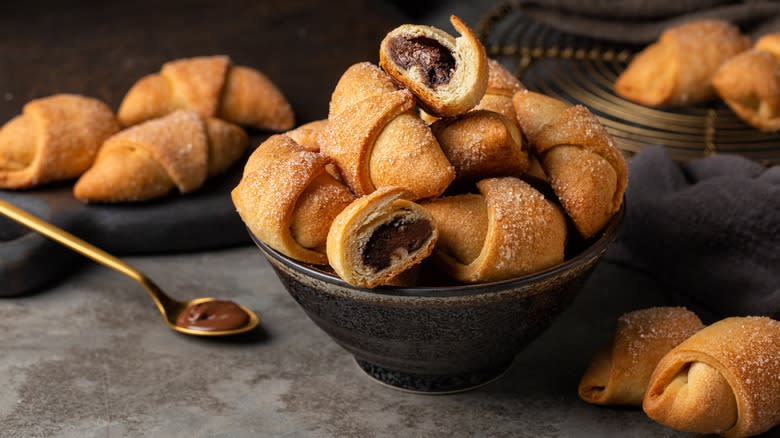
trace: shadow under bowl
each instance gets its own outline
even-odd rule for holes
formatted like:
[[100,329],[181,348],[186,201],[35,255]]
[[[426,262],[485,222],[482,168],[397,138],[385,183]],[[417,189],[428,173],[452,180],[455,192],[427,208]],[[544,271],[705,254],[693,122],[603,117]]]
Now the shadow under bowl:
[[509,280],[482,284],[433,287],[386,287],[367,289],[351,286],[332,273],[290,259],[251,236],[271,265],[284,286],[314,323],[354,356],[359,367],[373,378],[396,389],[429,394],[460,392],[483,385],[501,376],[511,364],[516,354],[548,327],[551,323],[572,301],[595,266],[616,236],[624,213],[624,206],[597,236],[583,243],[561,264],[533,274]]

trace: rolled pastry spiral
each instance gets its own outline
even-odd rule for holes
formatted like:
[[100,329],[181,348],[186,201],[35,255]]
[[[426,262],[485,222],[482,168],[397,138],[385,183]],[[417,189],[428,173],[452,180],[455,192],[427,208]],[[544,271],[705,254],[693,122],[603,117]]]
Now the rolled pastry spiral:
[[435,262],[451,277],[462,282],[474,283],[507,279],[538,271],[563,261],[566,236],[566,221],[559,208],[527,183],[517,178],[504,177],[484,179],[476,183],[481,194],[465,194],[439,198],[423,203],[424,208],[430,212],[438,225],[440,238],[433,256]]
[[752,436],[769,430],[780,422],[780,322],[766,317],[730,317],[715,323],[701,330],[673,349],[662,358],[653,373],[643,404],[644,411],[655,421],[683,431],[702,433],[716,433],[729,438]]
[[22,114],[11,119],[0,128],[0,188],[13,189],[25,189],[51,182],[72,179],[82,175],[93,163],[104,140],[119,131],[119,124],[110,108],[100,100],[73,94],[58,94],[28,102],[24,107]]
[[349,205],[334,219],[327,236],[327,253],[329,263],[341,278],[354,286],[371,288],[394,281],[398,275],[410,269],[431,254],[438,237],[437,226],[430,214],[424,209],[408,199],[411,194],[403,188],[386,186],[357,199]]
[[338,213],[353,201],[354,197],[349,189],[327,172],[327,166],[331,161],[325,156],[306,150],[288,136],[279,134],[271,136],[254,151],[246,163],[241,181],[231,193],[232,200],[241,218],[254,235],[272,248],[298,261],[322,265],[327,264],[325,245],[331,223]]
[[160,117],[178,109],[188,108],[194,110],[204,118],[217,117],[241,125],[276,131],[288,130],[294,126],[294,113],[287,99],[269,78],[257,70],[249,67],[232,65],[230,57],[219,55],[179,59],[165,63],[159,73],[148,75],[137,81],[126,94],[118,111],[118,117],[123,126],[131,126],[147,120]]
[[599,350],[581,379],[578,390],[579,396],[587,402],[602,405],[630,405],[641,406],[651,376],[659,360],[674,347],[704,327],[699,318],[693,313],[682,307],[655,307],[626,313],[619,318],[612,341]]
[[457,16],[451,15],[450,21],[455,29],[461,36],[456,38],[442,30],[431,26],[407,24],[402,25],[390,31],[380,44],[380,66],[391,76],[414,94],[417,98],[421,107],[429,114],[440,117],[452,117],[463,113],[474,107],[482,98],[486,90],[488,78],[488,65],[485,50],[478,38],[470,28]]
[[224,171],[240,158],[247,146],[248,141],[246,133],[240,127],[218,119],[203,119],[193,110],[179,110],[164,117],[146,122],[124,130],[107,139],[102,146],[92,167],[81,176],[74,187],[74,194],[77,199],[89,202],[122,202],[147,200],[164,196],[176,188],[181,193],[188,193],[200,188],[208,178]]
[[366,195],[383,186],[406,187],[411,193],[412,199],[435,197],[443,193],[455,177],[454,171],[430,129],[415,111],[415,99],[408,90],[398,88],[391,78],[377,66],[364,61],[349,67],[342,76],[332,94],[326,133],[321,138],[321,152],[335,161],[345,181],[353,192],[359,196]]
[[738,54],[722,64],[712,79],[712,84],[720,96],[740,119],[761,130],[770,132],[780,130],[780,33],[762,36],[752,49]]
[[539,158],[545,174],[562,205],[583,237],[589,238],[599,231],[620,208],[627,183],[627,166],[622,154],[607,131],[585,106],[579,105],[572,106],[559,100],[533,92],[524,90],[515,94],[513,101],[520,126]]

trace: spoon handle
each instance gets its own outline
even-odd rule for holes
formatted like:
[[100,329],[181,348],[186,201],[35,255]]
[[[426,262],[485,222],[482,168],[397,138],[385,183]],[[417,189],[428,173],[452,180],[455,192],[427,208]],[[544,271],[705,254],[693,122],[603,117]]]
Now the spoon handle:
[[69,248],[103,265],[128,276],[143,285],[152,297],[159,308],[171,301],[146,275],[122,260],[90,244],[68,232],[47,222],[32,214],[0,198],[0,214],[5,216],[36,232]]

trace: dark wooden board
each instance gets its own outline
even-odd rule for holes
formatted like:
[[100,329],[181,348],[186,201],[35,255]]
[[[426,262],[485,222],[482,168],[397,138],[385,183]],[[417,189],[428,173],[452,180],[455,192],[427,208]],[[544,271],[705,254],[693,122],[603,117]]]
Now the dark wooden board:
[[[116,109],[126,92],[139,77],[158,71],[165,61],[185,57],[227,53],[235,64],[255,67],[271,78],[291,101],[299,124],[326,117],[330,93],[346,67],[358,61],[377,61],[379,42],[388,31],[404,21],[402,13],[382,2],[351,0],[332,2],[295,0],[273,1],[152,1],[123,2],[78,1],[74,2],[36,1],[12,2],[0,4],[0,124],[20,113],[24,104],[32,99],[65,92],[97,97]],[[191,251],[249,243],[250,239],[228,196],[239,179],[243,162],[237,164],[226,174],[211,180],[198,192],[140,204],[110,205],[84,205],[71,197],[72,181],[22,192],[0,190],[0,196],[115,254]],[[0,296],[10,296],[37,289],[71,271],[83,259],[0,217]],[[269,133],[250,131],[254,147]]]

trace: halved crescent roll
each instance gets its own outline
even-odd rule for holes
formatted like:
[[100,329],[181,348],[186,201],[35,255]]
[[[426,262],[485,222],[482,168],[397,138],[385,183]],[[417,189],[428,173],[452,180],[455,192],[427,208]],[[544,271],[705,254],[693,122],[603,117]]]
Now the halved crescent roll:
[[615,84],[615,91],[626,99],[648,106],[680,106],[706,101],[715,97],[715,92],[711,84],[711,80],[716,71],[726,60],[750,47],[750,40],[740,33],[739,29],[724,20],[702,20],[683,24],[664,31],[659,40],[639,53],[619,77]]
[[465,112],[474,107],[482,98],[486,90],[488,78],[488,65],[485,50],[478,38],[470,28],[454,14],[449,18],[453,26],[462,36],[456,38],[440,29],[431,26],[404,24],[390,31],[382,41],[380,47],[380,66],[391,76],[414,94],[422,108],[431,115],[442,117],[451,117]]
[[650,378],[658,362],[667,352],[704,327],[699,318],[693,313],[681,307],[655,307],[626,313],[619,318],[612,342],[599,350],[581,379],[578,390],[579,396],[587,402],[602,405],[632,405],[641,406]]
[[431,253],[438,238],[438,228],[430,214],[423,208],[408,199],[413,195],[401,187],[385,186],[368,195],[359,198],[349,205],[334,219],[327,236],[327,253],[329,263],[341,278],[354,286],[372,288],[392,281],[400,274],[416,265]]
[[643,404],[644,411],[655,421],[682,431],[701,433],[716,433],[730,438],[751,436],[765,432],[780,423],[780,322],[766,317],[733,317],[722,320],[703,329],[673,349],[660,360],[652,376]]
[[[512,99],[513,95],[518,91],[524,90],[525,86],[519,81],[519,79],[508,70],[499,62],[488,57],[488,80],[487,87],[483,96],[479,103],[471,110],[487,110],[496,112],[504,116],[509,120],[516,122],[516,114],[513,106]],[[431,124],[439,118],[431,115],[420,109],[421,118]]]

